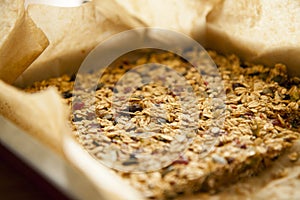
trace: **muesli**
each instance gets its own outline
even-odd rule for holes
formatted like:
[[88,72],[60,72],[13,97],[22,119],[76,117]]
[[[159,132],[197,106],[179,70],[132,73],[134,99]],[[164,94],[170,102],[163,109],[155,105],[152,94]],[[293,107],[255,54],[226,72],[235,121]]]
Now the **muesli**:
[[[178,149],[172,147],[172,141],[176,140],[180,144],[190,143],[186,150],[173,162],[159,170],[148,172],[133,173],[114,170],[134,187],[143,193],[145,197],[152,199],[167,199],[175,197],[180,194],[193,193],[199,191],[216,192],[228,184],[253,175],[267,168],[286,149],[299,137],[300,121],[299,109],[300,103],[300,78],[288,78],[285,65],[277,64],[271,69],[258,64],[242,63],[236,55],[222,56],[213,51],[209,51],[210,56],[216,64],[220,73],[220,77],[203,75],[183,59],[171,53],[165,52],[158,52],[148,53],[134,61],[124,59],[104,71],[101,78],[96,77],[96,73],[91,72],[84,75],[77,75],[76,79],[81,85],[89,84],[91,80],[99,79],[94,94],[96,98],[90,98],[87,90],[74,89],[75,78],[66,75],[38,82],[24,90],[28,92],[36,92],[51,86],[56,86],[71,109],[70,123],[73,129],[74,136],[83,147],[97,159],[115,162],[126,167],[135,166],[144,160],[138,156],[141,151],[161,154],[155,150],[163,147],[178,154]],[[174,70],[186,79],[196,97],[197,108],[200,112],[196,124],[191,120],[193,111],[185,112],[179,102],[180,98],[171,91],[186,91],[180,87],[169,89],[162,84]],[[212,110],[211,99],[220,92],[209,85],[214,82],[222,83],[225,96],[224,101],[216,101]],[[155,67],[140,71],[134,67],[147,63],[160,63],[172,69]],[[195,133],[187,131],[184,135],[177,134],[183,125],[188,131],[191,124],[197,127]],[[115,102],[122,102],[122,95],[131,93],[128,104],[114,105]],[[146,139],[133,134],[152,132],[151,136]],[[130,87],[132,83],[140,81],[145,84],[137,88]],[[153,81],[147,79],[151,73],[157,73],[157,80]],[[125,82],[120,84],[120,80],[127,73],[131,74]],[[113,111],[113,106],[118,106],[118,121]],[[191,51],[196,63],[199,52]],[[117,153],[113,149],[124,149],[124,155]],[[291,155],[291,160],[295,160],[298,155]],[[163,155],[161,162],[157,161],[153,165],[163,163]],[[126,156],[129,151],[131,156]],[[119,101],[113,99],[117,97]]]

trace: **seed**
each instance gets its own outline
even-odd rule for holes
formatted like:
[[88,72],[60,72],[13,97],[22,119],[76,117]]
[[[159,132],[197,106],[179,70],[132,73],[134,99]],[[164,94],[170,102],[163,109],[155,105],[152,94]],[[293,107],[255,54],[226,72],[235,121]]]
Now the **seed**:
[[74,122],[78,122],[83,120],[83,117],[79,116],[76,114],[75,114],[72,120]]
[[113,116],[111,114],[108,114],[104,115],[105,116],[102,118],[107,119],[109,120],[112,119]]
[[62,93],[63,98],[67,99],[72,97],[72,92],[71,91],[67,91]]
[[255,101],[253,101],[249,103],[248,106],[250,108],[254,108],[259,106],[260,105],[259,102]]
[[233,83],[232,86],[233,90],[234,90],[239,87],[245,87],[243,84],[239,83]]
[[261,93],[261,94],[266,95],[270,94],[268,95],[274,95],[273,91],[271,90],[273,89],[268,88],[264,88],[262,92]]
[[167,120],[163,118],[159,117],[158,116],[157,120],[160,124],[164,124],[167,123]]
[[122,165],[126,166],[135,165],[139,163],[137,159],[135,158],[131,158],[126,161],[122,162]]
[[282,75],[278,75],[274,77],[273,76],[272,81],[279,83],[281,86],[285,81],[285,77],[281,76]]
[[101,146],[100,145],[98,142],[94,141],[93,140],[92,144],[97,147],[97,146]]
[[221,130],[217,127],[213,127],[211,130],[211,132],[215,135],[219,133],[220,131]]
[[96,87],[96,90],[100,90],[104,85],[104,83],[98,83]]
[[114,137],[119,136],[119,133],[115,131],[111,131],[113,132],[109,132],[105,135],[109,138],[116,138]]
[[158,134],[153,137],[160,141],[167,142],[169,142],[173,140],[173,137],[163,134]]
[[225,165],[226,163],[227,165],[227,160],[224,158],[216,154],[213,154],[212,157],[213,161],[217,163]]
[[129,106],[128,107],[128,111],[134,113],[138,111],[142,111],[143,109],[140,104],[133,104]]
[[296,101],[300,99],[300,94],[299,89],[295,86],[294,86],[288,91],[290,92],[288,92],[290,97],[292,101]]

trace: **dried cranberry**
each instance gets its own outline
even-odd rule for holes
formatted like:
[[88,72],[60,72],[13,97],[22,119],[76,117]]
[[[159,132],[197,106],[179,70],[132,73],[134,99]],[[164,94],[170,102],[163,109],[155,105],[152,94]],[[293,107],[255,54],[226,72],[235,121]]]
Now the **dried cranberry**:
[[98,128],[100,125],[96,123],[91,123],[89,126],[92,128]]
[[251,111],[247,111],[243,114],[246,116],[250,117],[254,117],[254,113]]
[[127,93],[131,92],[132,88],[130,87],[125,87],[124,90],[125,93]]
[[280,121],[277,119],[273,119],[272,122],[273,125],[276,126],[281,126],[282,125]]
[[170,183],[169,181],[170,185],[175,185],[177,183],[174,181],[170,181]]
[[87,120],[91,120],[95,118],[96,117],[95,113],[90,112],[88,113],[87,114],[86,120],[87,118]]
[[235,159],[232,157],[227,157],[226,159],[228,163],[229,164],[233,163]]
[[174,163],[171,164],[182,164],[187,165],[189,162],[189,160],[181,156],[176,160],[172,162]]
[[238,138],[234,138],[234,142],[238,145],[241,143],[239,139]]
[[84,103],[82,102],[76,102],[74,103],[73,104],[73,109],[75,110],[79,110],[83,108],[84,107]]
[[219,142],[217,145],[219,147],[224,146],[224,142],[220,141]]

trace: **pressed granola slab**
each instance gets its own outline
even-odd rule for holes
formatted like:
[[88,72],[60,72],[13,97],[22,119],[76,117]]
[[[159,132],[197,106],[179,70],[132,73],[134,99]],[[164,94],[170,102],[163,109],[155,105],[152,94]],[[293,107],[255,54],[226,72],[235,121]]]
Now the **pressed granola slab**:
[[[66,101],[74,111],[70,117],[75,136],[80,144],[97,159],[110,159],[117,162],[119,157],[114,153],[104,158],[102,152],[107,146],[121,147],[125,142],[129,147],[129,152],[142,146],[149,150],[169,145],[174,138],[180,121],[185,121],[181,116],[182,111],[177,97],[158,82],[149,82],[137,90],[131,91],[130,83],[115,87],[115,83],[128,71],[138,65],[154,62],[166,65],[175,70],[187,79],[197,97],[197,105],[200,112],[194,139],[184,153],[171,164],[158,171],[146,173],[138,173],[116,172],[147,197],[157,199],[174,197],[180,194],[200,191],[216,191],[227,184],[255,174],[265,168],[298,138],[299,133],[299,86],[300,82],[298,78],[289,79],[286,74],[285,66],[278,64],[273,68],[265,68],[264,66],[241,63],[237,57],[233,55],[225,57],[218,55],[214,52],[208,52],[217,65],[221,75],[220,78],[199,73],[185,61],[170,53],[157,53],[148,54],[136,61],[124,61],[113,67],[108,68],[100,79],[95,92],[96,100],[92,102],[93,107],[87,107],[87,101],[91,101],[91,98],[78,88],[73,90],[75,78],[66,76],[35,83],[31,88],[25,89],[29,92],[34,92],[49,86],[56,86],[61,92]],[[124,112],[124,117],[129,118],[131,123],[116,122],[112,113],[113,97],[131,92],[129,105]],[[226,95],[225,104],[220,103],[219,110],[212,110],[211,99],[215,92],[214,88],[208,86],[212,82],[222,81]],[[143,128],[140,132],[144,131],[149,125],[158,131],[147,141],[138,140],[123,133],[131,130],[138,131],[137,125]],[[95,73],[79,75],[75,79],[82,84],[87,84],[93,79],[97,78]],[[134,153],[127,161],[120,163],[127,166],[136,165],[139,161]],[[134,81],[145,78],[136,71],[131,75]],[[150,104],[155,102],[165,109],[150,110]],[[225,117],[224,124],[219,124],[212,120],[224,115]],[[212,135],[213,149],[206,149],[206,143]],[[196,63],[199,56],[198,52],[190,52]],[[164,71],[160,76],[162,80],[168,76],[168,71]],[[203,157],[204,151],[209,151],[207,156]],[[81,93],[79,99],[75,96]],[[163,110],[165,114],[159,113]]]

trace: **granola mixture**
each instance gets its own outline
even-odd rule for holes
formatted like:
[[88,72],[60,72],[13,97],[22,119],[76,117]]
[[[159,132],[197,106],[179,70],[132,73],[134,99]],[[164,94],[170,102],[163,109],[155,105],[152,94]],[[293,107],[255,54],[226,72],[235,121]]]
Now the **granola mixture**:
[[[300,123],[300,78],[287,78],[285,65],[278,64],[271,68],[248,63],[242,63],[236,55],[222,56],[210,50],[209,54],[218,67],[221,77],[215,76],[206,72],[199,74],[196,69],[184,60],[171,53],[156,53],[148,54],[135,61],[124,60],[116,65],[105,70],[95,89],[94,98],[90,98],[86,89],[80,89],[81,85],[88,84],[94,80],[99,78],[97,73],[78,75],[74,86],[75,77],[64,76],[35,83],[32,87],[26,88],[27,92],[35,92],[50,86],[56,86],[73,111],[70,118],[76,139],[83,147],[97,159],[122,165],[127,169],[133,169],[148,158],[141,156],[145,153],[157,154],[159,160],[152,165],[163,164],[164,168],[152,172],[134,173],[115,171],[146,197],[153,199],[166,199],[175,197],[181,194],[203,191],[215,192],[230,183],[256,174],[270,165],[272,161],[276,159],[299,137]],[[185,78],[192,88],[185,91],[180,84],[172,88],[165,87],[162,83],[172,76],[168,76],[173,70],[155,68],[153,72],[133,68],[146,63],[160,63],[169,67]],[[225,96],[224,101],[213,101],[213,97],[222,97],[222,91],[214,84],[222,82]],[[180,103],[181,97],[177,95],[176,90],[185,97],[191,90],[197,98],[188,99]],[[171,152],[168,156],[174,157],[183,152],[174,162],[168,164],[168,157],[162,155],[166,151]],[[195,63],[205,66],[205,63],[197,63],[197,58],[201,57],[200,52],[191,52],[190,56],[194,58]],[[196,100],[196,108],[184,110],[184,103],[194,104],[192,100]],[[137,88],[130,87],[131,81],[145,83]],[[126,72],[130,74],[129,78],[115,86]],[[157,80],[146,80],[152,72],[157,74]],[[129,103],[123,103],[124,97],[130,92]],[[298,160],[298,154],[290,154],[290,160]],[[117,120],[112,111],[116,106]],[[193,118],[197,116],[197,122],[193,123]],[[145,137],[144,132],[152,134]],[[116,152],[119,147],[123,152]],[[150,166],[141,166],[145,168]]]

